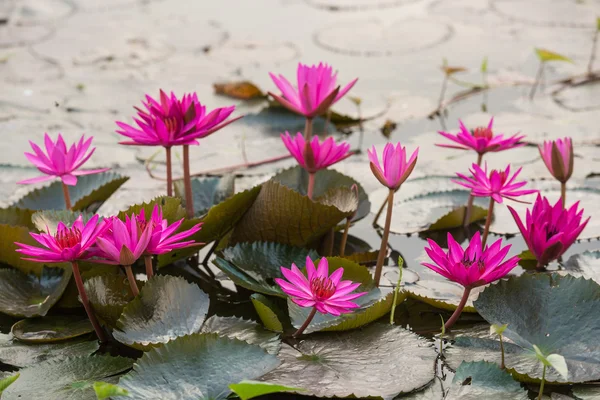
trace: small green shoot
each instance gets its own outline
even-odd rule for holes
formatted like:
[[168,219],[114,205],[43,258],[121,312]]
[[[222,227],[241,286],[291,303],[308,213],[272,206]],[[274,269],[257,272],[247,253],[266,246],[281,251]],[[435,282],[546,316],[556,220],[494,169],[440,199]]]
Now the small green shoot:
[[444,319],[442,315],[440,315],[441,323],[440,345],[439,352],[440,356],[443,357],[443,347],[445,332],[445,323]]
[[398,260],[399,276],[397,284],[394,290],[394,294],[392,306],[390,316],[390,324],[394,326],[394,322],[395,312],[398,296],[399,290],[401,285],[403,269],[403,265],[404,261],[402,257],[399,257]]
[[97,400],[103,400],[108,399],[112,397],[123,396],[129,396],[129,392],[126,390],[116,385],[104,382],[94,382],[93,387],[96,394]]
[[568,379],[568,368],[564,357],[560,355],[556,354],[552,354],[545,356],[539,348],[535,345],[533,345],[536,357],[543,365],[543,369],[541,382],[539,392],[538,400],[542,399],[545,381],[546,368],[551,367],[555,370],[566,380]]
[[503,343],[503,333],[506,329],[508,325],[509,324],[498,325],[493,323],[490,327],[490,334],[496,334],[499,336],[501,353],[501,363],[500,368],[504,370],[505,368],[505,353]]

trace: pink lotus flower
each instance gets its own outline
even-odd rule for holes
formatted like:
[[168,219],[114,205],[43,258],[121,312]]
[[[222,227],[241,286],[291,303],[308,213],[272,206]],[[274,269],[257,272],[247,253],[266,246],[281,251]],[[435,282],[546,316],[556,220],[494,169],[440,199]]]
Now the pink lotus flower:
[[299,63],[297,71],[297,88],[294,88],[286,78],[281,75],[277,78],[273,73],[269,73],[276,86],[281,90],[282,97],[269,92],[270,95],[282,105],[292,111],[308,118],[312,118],[325,112],[336,102],[344,96],[355,84],[358,78],[352,81],[342,89],[340,91],[340,86],[336,86],[337,73],[333,74],[332,69],[329,65],[321,63],[317,66],[310,66]]
[[34,239],[46,248],[42,248],[16,242],[14,243],[20,247],[16,251],[34,258],[23,258],[29,261],[48,263],[75,262],[75,261],[88,259],[94,255],[93,248],[97,238],[106,232],[109,227],[106,220],[99,223],[99,215],[94,215],[85,225],[81,215],[74,221],[71,227],[67,227],[63,222],[59,222],[57,228],[57,233],[53,235],[47,228],[47,233],[29,233]]
[[35,154],[28,153],[24,153],[28,160],[47,176],[43,176],[19,181],[18,184],[27,184],[43,182],[50,180],[54,177],[59,177],[65,185],[75,186],[77,182],[77,176],[99,173],[109,170],[109,168],[89,170],[77,170],[94,154],[95,148],[93,148],[89,151],[93,136],[86,140],[83,134],[78,143],[71,145],[68,150],[65,142],[59,132],[56,142],[53,142],[49,135],[45,132],[44,140],[46,152],[33,142],[29,142]]
[[329,271],[328,262],[325,257],[321,258],[317,270],[311,258],[307,257],[306,262],[306,267],[308,278],[299,270],[295,264],[291,264],[291,270],[281,267],[281,271],[287,280],[276,278],[275,281],[290,298],[295,303],[302,307],[315,307],[321,314],[331,314],[335,316],[351,312],[352,309],[360,307],[357,304],[351,301],[366,294],[366,292],[354,293],[350,293],[360,286],[360,283],[354,283],[349,280],[341,280],[344,270],[340,268],[336,270],[329,277]]
[[424,249],[434,264],[424,262],[423,265],[468,289],[488,284],[505,276],[518,265],[519,257],[515,256],[503,262],[511,246],[502,247],[502,239],[498,240],[490,246],[483,247],[478,231],[471,240],[467,248],[463,249],[448,232],[448,249],[447,253],[432,240],[428,239],[429,248]]
[[508,207],[524,238],[530,251],[536,258],[539,269],[564,254],[575,241],[587,224],[590,218],[582,222],[583,209],[577,210],[579,202],[571,206],[568,210],[563,208],[561,198],[557,201],[555,205],[551,206],[547,198],[538,195],[532,209],[526,211],[525,224],[520,218],[517,213],[512,207]]
[[136,107],[138,118],[133,118],[139,128],[120,122],[115,122],[119,127],[118,133],[131,139],[120,143],[127,145],[157,146],[170,147],[177,145],[199,144],[196,139],[205,137],[240,118],[236,118],[226,121],[236,107],[217,108],[206,115],[206,107],[199,103],[196,93],[184,95],[180,100],[172,92],[169,97],[165,92],[160,90],[160,103],[146,94],[145,111]]
[[111,264],[120,264],[126,266],[130,266],[138,260],[146,250],[151,237],[152,229],[148,226],[142,230],[136,220],[134,213],[130,219],[129,217],[126,224],[117,217],[112,217],[110,222],[109,229],[101,236],[96,239],[97,245],[99,249],[94,255],[106,259],[100,262]]
[[493,125],[493,117],[487,127],[478,127],[471,133],[459,119],[460,132],[455,135],[447,132],[439,131],[438,133],[456,143],[455,145],[451,144],[437,144],[437,146],[465,150],[471,149],[482,155],[488,152],[497,152],[525,145],[525,143],[520,141],[526,136],[516,134],[510,137],[505,138],[503,134],[494,134],[492,129]]
[[[310,173],[315,173],[319,170],[324,169],[351,156],[350,150],[350,146],[346,141],[336,144],[332,137],[327,138],[321,143],[318,137],[314,136],[310,142],[310,146],[306,146],[306,141],[301,133],[297,133],[295,139],[286,131],[285,135],[281,134],[281,139],[288,150],[291,154],[305,170]],[[305,154],[308,150],[311,154]]]
[[[163,218],[162,208],[155,204],[150,220],[146,220],[144,209],[141,210],[139,214],[135,216],[135,220],[139,226],[139,230],[143,232],[148,226],[151,231],[150,238],[144,252],[145,254],[156,255],[164,254],[174,250],[203,244],[197,243],[193,240],[182,241],[189,237],[201,229],[202,223],[197,224],[190,229],[175,234],[185,219],[182,219],[170,225],[167,220]],[[126,215],[126,225],[130,225],[130,217]]]
[[556,179],[562,183],[567,183],[573,172],[573,148],[571,138],[566,137],[563,139],[558,139],[554,141],[545,141],[543,145],[539,145],[540,154],[545,164],[550,172]]
[[484,170],[476,164],[472,164],[470,171],[474,178],[472,178],[459,173],[456,175],[463,180],[452,180],[452,181],[470,189],[473,196],[482,197],[491,197],[496,203],[502,203],[504,198],[520,202],[516,197],[539,192],[533,189],[517,190],[527,184],[527,181],[515,182],[516,179],[522,168],[519,168],[511,177],[510,172],[510,165],[503,171],[493,170],[488,174],[486,165]]
[[380,162],[374,145],[371,150],[367,150],[371,169],[376,178],[385,186],[394,190],[398,189],[403,182],[408,178],[417,162],[418,147],[407,161],[406,148],[397,143],[395,148],[393,144],[389,143],[384,148],[382,160],[383,164],[383,169]]

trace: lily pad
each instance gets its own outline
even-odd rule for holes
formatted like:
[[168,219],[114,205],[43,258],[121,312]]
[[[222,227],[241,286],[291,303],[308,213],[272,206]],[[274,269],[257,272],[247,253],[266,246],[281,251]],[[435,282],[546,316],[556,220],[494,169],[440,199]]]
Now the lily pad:
[[[406,285],[405,289],[410,297],[442,309],[452,311],[456,310],[464,292],[464,287],[456,283],[449,281],[420,280],[413,284]],[[484,289],[484,287],[477,287],[472,290],[463,311],[469,313],[476,313],[473,303]]]
[[123,372],[132,367],[133,360],[122,357],[113,357],[106,355],[88,356],[69,357],[61,360],[53,359],[22,369],[20,378],[7,389],[2,395],[3,400],[8,399],[37,399],[42,392],[44,400],[87,400],[95,397],[92,385],[96,381],[101,380],[109,382],[116,382],[115,375]]
[[277,242],[294,246],[302,247],[319,238],[346,218],[346,214],[334,206],[328,206],[315,202],[274,180],[270,180],[264,184],[256,200],[235,228],[230,239],[231,244],[242,242],[261,241]]
[[[69,186],[69,192],[71,197],[72,207],[74,211],[86,210],[90,212],[96,211],[120,186],[126,182],[129,178],[112,172],[105,172],[96,174],[80,176],[76,186]],[[33,210],[62,210],[66,209],[61,181],[55,181],[49,185],[32,191],[17,201],[14,205],[21,208],[25,208]]]
[[449,400],[477,400],[481,399],[500,400],[528,400],[527,392],[518,382],[514,381],[509,373],[500,369],[497,364],[480,361],[482,362],[463,362],[456,371],[447,398]]
[[571,256],[564,265],[564,271],[572,275],[594,280],[596,283],[600,284],[600,249],[595,251],[588,251]]
[[34,226],[32,223],[32,217],[33,211],[16,207],[9,207],[0,209],[0,223],[13,226],[21,226],[29,228],[33,228]]
[[283,278],[280,267],[290,268],[292,262],[300,268],[305,265],[307,255],[315,260],[319,255],[313,250],[307,250],[303,248],[290,246],[278,243],[266,242],[255,242],[253,243],[240,243],[232,247],[227,248],[222,251],[222,257],[218,257],[213,261],[216,266],[228,275],[233,282],[247,289],[265,294],[285,297],[279,286],[275,283],[274,278]]
[[291,387],[299,387],[305,389],[301,394],[323,397],[381,397],[385,399],[391,399],[400,393],[406,393],[426,385],[434,378],[433,366],[436,355],[432,344],[412,333],[402,328],[385,324],[373,324],[361,330],[334,334],[321,335],[317,338],[310,337],[300,342],[295,349],[284,344],[279,354],[283,364],[263,377],[260,381]]
[[[225,236],[244,216],[255,201],[261,190],[261,186],[257,186],[253,188],[236,194],[210,208],[205,216],[199,219],[187,220],[181,225],[180,230],[189,229],[199,222],[203,222],[202,229],[190,238],[199,243],[208,244]],[[181,249],[158,257],[158,268],[169,264],[176,260],[195,254],[202,246]]]
[[88,221],[94,216],[94,214],[88,213],[75,212],[68,210],[42,210],[34,213],[31,217],[32,224],[40,231],[45,232],[49,231],[52,235],[57,232],[57,227],[59,222],[63,222],[66,226],[71,226],[74,221],[82,214],[84,223]]
[[63,341],[67,340],[93,332],[93,327],[87,317],[84,317],[64,315],[65,316],[51,316],[47,317],[22,320],[13,325],[11,332],[19,341],[34,343],[49,343]]
[[144,354],[136,363],[132,371],[120,379],[119,385],[129,391],[131,399],[191,400],[206,399],[216,400],[225,399],[230,393],[229,385],[247,379],[256,379],[275,368],[279,363],[276,357],[267,353],[263,349],[240,340],[221,337],[216,334],[192,334],[167,343]]
[[[315,199],[322,197],[335,188],[343,187],[349,189],[352,185],[356,184],[358,189],[359,199],[358,209],[352,221],[355,222],[363,218],[369,214],[370,210],[370,204],[368,196],[362,186],[352,178],[342,174],[332,169],[324,169],[319,171],[315,175],[315,185],[313,191],[313,195]],[[296,166],[282,171],[275,175],[272,179],[290,188],[303,195],[307,195],[308,183],[308,174],[301,166]]]
[[24,343],[16,339],[11,335],[4,335],[0,334],[0,362],[18,367],[25,367],[38,364],[46,360],[57,358],[62,359],[73,356],[83,355],[88,356],[98,350],[98,342],[89,340],[77,339],[67,341],[54,344],[34,344]]
[[[205,215],[210,208],[232,196],[234,192],[234,184],[235,178],[232,174],[222,177],[205,178],[203,179],[195,178],[191,180],[194,211],[196,217]],[[182,205],[185,206],[185,191],[183,181],[177,181],[175,184],[175,195],[182,198]]]
[[[489,322],[495,324],[509,324],[503,335],[510,339],[517,345],[531,352],[535,343],[544,354],[558,354],[564,357],[568,366],[569,375],[567,381],[550,368],[545,379],[550,382],[567,383],[592,381],[600,379],[600,344],[595,334],[600,328],[600,285],[591,280],[569,276],[539,274],[535,275],[525,274],[487,287],[474,304],[479,314]],[[542,366],[538,363],[530,369],[525,365],[517,364],[511,366],[517,373],[535,379],[541,379]]]
[[146,282],[139,295],[125,307],[121,316],[117,322],[117,329],[113,333],[114,338],[123,343],[142,350],[148,350],[149,346],[165,343],[178,337],[198,332],[201,328],[208,311],[209,297],[197,285],[189,283],[184,278],[169,276],[156,276]]
[[59,268],[43,267],[41,277],[31,274],[27,275],[17,270],[11,269],[0,269],[0,311],[9,315],[17,317],[27,317],[44,316],[58,301],[61,297],[67,286],[72,274],[71,268]]
[[282,312],[270,299],[263,295],[255,293],[256,294],[251,295],[251,300],[254,307],[265,328],[272,331],[280,333],[284,331],[284,327],[282,321],[285,321],[285,317]]
[[600,398],[600,387],[596,386],[592,387],[588,386],[575,386],[572,390],[573,395],[579,400],[594,400]]
[[281,342],[278,335],[272,332],[266,330],[256,322],[242,319],[237,317],[223,317],[214,315],[207,319],[202,327],[201,332],[206,333],[216,333],[220,336],[224,336],[244,341],[250,344],[256,345],[262,348],[270,354],[277,354],[281,346]]
[[112,328],[116,327],[119,319],[126,305],[134,299],[129,284],[124,276],[120,274],[103,275],[92,277],[84,282],[85,289],[91,304],[98,318]]

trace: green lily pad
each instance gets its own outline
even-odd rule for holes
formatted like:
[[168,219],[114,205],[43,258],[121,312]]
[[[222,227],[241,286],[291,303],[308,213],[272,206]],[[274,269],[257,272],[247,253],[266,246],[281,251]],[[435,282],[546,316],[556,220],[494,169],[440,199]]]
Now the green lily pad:
[[280,333],[284,331],[284,327],[282,321],[285,321],[285,317],[280,309],[267,297],[261,294],[256,293],[251,296],[251,301],[261,321],[266,329]]
[[[313,191],[313,195],[315,199],[325,196],[329,191],[331,196],[331,189],[342,187],[349,189],[352,185],[356,184],[358,189],[359,199],[359,204],[353,222],[360,220],[369,214],[371,207],[368,196],[361,185],[352,178],[342,174],[332,169],[325,169],[318,171],[315,175],[315,183]],[[308,173],[299,166],[298,166],[281,171],[271,179],[305,196],[308,188]]]
[[321,237],[345,218],[346,214],[334,206],[328,206],[315,202],[274,180],[270,180],[264,184],[256,200],[239,222],[235,228],[230,239],[232,244],[241,242],[264,241],[277,242],[294,246],[302,247]]
[[65,315],[63,316],[51,316],[47,317],[22,320],[13,325],[11,332],[16,338],[24,342],[37,343],[49,343],[63,341],[93,332],[93,327],[87,317],[71,316]]
[[[600,379],[600,343],[594,334],[600,330],[600,285],[591,280],[569,276],[539,274],[535,275],[527,274],[486,287],[474,304],[479,314],[489,322],[495,324],[509,324],[503,335],[529,352],[533,352],[533,344],[537,345],[544,354],[558,354],[564,357],[568,366],[568,382],[552,369],[547,370],[546,380],[550,382],[567,383],[592,381]],[[535,379],[541,379],[542,366],[538,363],[530,369],[524,365],[516,364],[511,366],[517,373]]]
[[15,339],[12,335],[6,335],[0,334],[0,362],[18,367],[25,367],[37,364],[46,360],[57,358],[62,359],[67,357],[83,355],[90,355],[98,350],[98,341],[85,340],[80,338],[63,342],[48,344],[33,344],[25,343]]
[[[194,235],[189,238],[189,240],[194,240],[199,243],[208,244],[225,236],[240,220],[255,201],[261,191],[261,186],[257,186],[253,188],[236,194],[210,208],[205,216],[199,219],[187,220],[181,225],[180,230],[184,230],[189,229],[199,222],[203,222],[202,229]],[[194,255],[202,246],[180,249],[158,257],[158,268],[167,265],[179,259]]]
[[28,317],[44,316],[58,301],[61,297],[67,286],[71,277],[72,273],[70,268],[59,268],[43,267],[41,277],[31,274],[27,275],[17,270],[11,269],[0,269],[0,311],[6,314],[17,317]]
[[369,252],[355,253],[348,255],[344,255],[343,257],[358,264],[365,265],[375,264],[378,257],[379,251],[367,251]]
[[[464,288],[462,285],[449,281],[420,280],[413,284],[406,285],[405,289],[410,297],[442,309],[452,311],[456,310],[464,292]],[[473,288],[462,312],[472,313],[476,313],[473,303],[484,289],[484,287]]]
[[100,380],[111,382],[117,381],[114,376],[132,367],[133,360],[122,357],[113,357],[107,355],[87,356],[69,357],[61,360],[53,359],[22,369],[20,378],[2,393],[3,400],[19,399],[38,399],[42,393],[45,400],[87,400],[95,397],[93,387],[94,382]]
[[[232,174],[221,177],[203,178],[195,178],[191,180],[193,202],[194,208],[194,215],[198,217],[206,214],[211,207],[222,202],[234,194],[234,184],[235,178]],[[181,198],[183,206],[185,206],[185,191],[183,181],[177,181],[175,184],[175,195]]]
[[29,228],[33,228],[34,226],[31,219],[34,212],[32,210],[17,208],[19,207],[9,207],[0,209],[0,223],[13,226],[20,226]]
[[0,380],[0,397],[4,390],[5,390],[20,377],[20,373],[12,374],[8,373],[7,376],[3,376]]
[[500,369],[497,364],[480,361],[481,362],[463,362],[456,371],[450,390],[446,398],[450,400],[477,400],[481,399],[512,400],[528,400],[527,392],[518,382],[514,381],[509,373]]
[[91,304],[98,318],[111,328],[115,328],[125,306],[134,299],[129,283],[123,275],[118,274],[96,276],[88,279],[84,283],[85,289]]
[[[96,211],[120,186],[126,182],[129,178],[112,172],[105,172],[96,174],[80,176],[76,186],[69,186],[69,191],[73,210],[76,211],[86,210],[90,212]],[[66,209],[62,185],[61,181],[55,181],[49,185],[32,191],[17,201],[14,205],[21,208],[25,208],[33,210],[62,210]]]
[[[465,190],[452,190],[450,191],[433,192],[406,199],[395,200],[391,223],[391,232],[399,234],[406,234],[434,230],[446,230],[462,226],[465,209],[469,196],[469,192]],[[488,199],[475,197],[470,222],[472,223],[484,219],[487,214]],[[378,224],[383,224],[386,218],[379,218]]]
[[571,256],[564,265],[564,271],[572,275],[594,280],[596,283],[600,284],[600,249],[595,251],[588,251]]
[[70,227],[74,221],[82,214],[84,223],[88,221],[94,216],[94,214],[88,213],[75,212],[68,210],[42,210],[34,213],[31,217],[31,223],[40,231],[45,232],[49,231],[52,234],[56,234],[58,223],[61,222]]
[[272,332],[266,330],[256,322],[242,319],[237,317],[223,317],[214,315],[207,319],[202,328],[201,333],[216,333],[220,335],[244,341],[250,344],[256,345],[262,348],[270,354],[277,354],[281,346],[281,342],[278,335]]
[[140,294],[125,307],[121,316],[117,322],[117,329],[112,333],[115,339],[130,346],[143,350],[148,350],[150,346],[165,343],[178,337],[198,332],[202,326],[208,312],[209,298],[196,284],[189,283],[184,278],[169,276],[153,276],[140,291]]
[[253,243],[240,243],[232,247],[227,248],[222,251],[222,257],[216,257],[213,263],[220,269],[235,283],[247,289],[269,295],[284,297],[286,296],[275,282],[273,278],[283,278],[280,267],[290,268],[292,262],[301,268],[305,265],[307,255],[315,260],[319,255],[313,250],[307,250],[303,248],[290,246],[278,243],[266,242],[255,242]]
[[126,390],[116,385],[104,382],[94,382],[93,387],[97,400],[103,400],[108,399],[113,397],[124,396],[128,396],[129,392]]
[[132,399],[167,399],[190,400],[207,399],[216,400],[225,399],[230,393],[229,385],[247,379],[257,379],[280,364],[276,357],[267,353],[261,348],[236,339],[221,337],[216,334],[193,334],[169,342],[144,354],[136,363],[132,371],[120,379],[119,385],[128,391]]
[[600,386],[594,386],[593,387],[587,386],[575,386],[572,390],[573,395],[579,400],[594,400],[600,398]]
[[434,378],[434,363],[436,355],[432,344],[403,328],[386,324],[373,324],[361,330],[310,337],[300,342],[295,349],[284,344],[279,354],[282,364],[276,369],[264,376],[261,380],[268,383],[305,389],[301,394],[323,397],[381,397],[388,400],[401,393],[407,393],[426,385]]
[[265,382],[246,380],[236,384],[230,384],[229,387],[235,394],[239,396],[241,400],[248,400],[257,397],[275,393],[288,392],[302,392],[302,388],[297,388],[267,383]]

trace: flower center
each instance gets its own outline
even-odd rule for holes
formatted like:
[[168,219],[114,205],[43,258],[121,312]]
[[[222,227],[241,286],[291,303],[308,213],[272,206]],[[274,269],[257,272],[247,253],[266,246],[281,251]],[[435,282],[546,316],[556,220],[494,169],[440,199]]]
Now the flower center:
[[55,234],[55,239],[58,246],[61,249],[71,248],[81,242],[81,231],[75,227],[71,228],[67,228],[60,231]]
[[488,140],[492,140],[493,134],[492,130],[486,127],[478,127],[474,129],[472,133],[475,138],[483,138]]
[[507,175],[505,171],[492,170],[490,174],[490,177],[496,174],[500,177],[500,181],[503,186],[506,183],[507,179]]
[[167,129],[167,130],[171,135],[175,133],[178,127],[177,120],[175,117],[166,117],[164,120],[165,125]]
[[336,292],[336,288],[332,281],[327,277],[316,277],[311,280],[310,284],[312,292],[316,298],[320,300],[324,300],[329,298]]
[[465,254],[462,261],[461,262],[465,268],[469,269],[470,268],[474,265],[476,265],[481,272],[485,269],[485,264],[482,259],[478,259],[475,255],[472,259],[467,258],[467,255]]
[[558,229],[554,226],[549,224],[546,230],[546,239],[547,241],[557,234],[558,234]]

